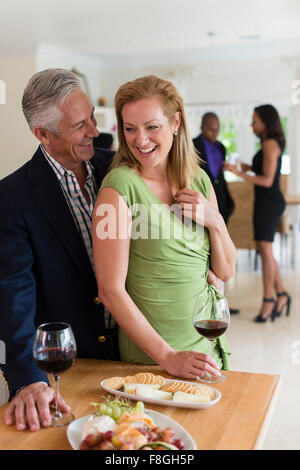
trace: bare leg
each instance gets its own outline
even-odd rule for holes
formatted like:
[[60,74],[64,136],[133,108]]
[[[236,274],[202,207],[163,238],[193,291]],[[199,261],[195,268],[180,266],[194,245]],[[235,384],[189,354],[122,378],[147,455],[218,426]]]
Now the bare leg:
[[[277,263],[273,257],[272,248],[272,242],[260,241],[257,244],[257,250],[261,256],[262,262],[263,288],[264,296],[266,298],[272,298],[274,292],[276,273],[276,269]],[[266,318],[271,315],[272,311],[274,307],[274,304],[270,302],[264,302],[261,308],[260,313],[262,317]]]
[[[277,293],[280,293],[285,291],[280,275],[278,265],[275,259],[274,258],[275,268],[275,289]],[[280,311],[287,301],[287,296],[281,296],[277,298],[276,306],[278,311],[279,310]]]

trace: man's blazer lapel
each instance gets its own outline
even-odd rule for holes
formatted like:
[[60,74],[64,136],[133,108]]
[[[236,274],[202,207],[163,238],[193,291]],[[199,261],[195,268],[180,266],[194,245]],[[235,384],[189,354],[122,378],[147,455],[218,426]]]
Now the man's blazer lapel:
[[93,271],[83,242],[77,229],[66,200],[56,176],[39,148],[32,159],[27,176],[32,183],[32,195],[36,203],[46,219],[50,226],[80,270],[90,282],[94,279]]

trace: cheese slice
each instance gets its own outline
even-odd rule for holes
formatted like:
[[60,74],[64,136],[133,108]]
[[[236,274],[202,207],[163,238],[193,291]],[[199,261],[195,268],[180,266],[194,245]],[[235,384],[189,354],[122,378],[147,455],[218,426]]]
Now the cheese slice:
[[139,385],[140,388],[141,384],[145,389],[146,390],[150,390],[152,389],[157,390],[161,387],[160,386],[159,384],[144,384],[128,383],[124,383],[123,386],[123,391],[124,393],[133,394],[137,394],[136,390]]
[[135,383],[124,383],[123,386],[123,392],[129,394],[135,394],[136,392],[136,388],[137,384]]
[[137,384],[136,387],[136,394],[139,395],[159,400],[172,400],[172,395],[171,393],[152,388],[146,385],[142,384]]
[[209,396],[200,395],[196,395],[180,391],[178,391],[174,393],[173,397],[173,401],[178,402],[183,402],[198,403],[209,402],[211,401]]

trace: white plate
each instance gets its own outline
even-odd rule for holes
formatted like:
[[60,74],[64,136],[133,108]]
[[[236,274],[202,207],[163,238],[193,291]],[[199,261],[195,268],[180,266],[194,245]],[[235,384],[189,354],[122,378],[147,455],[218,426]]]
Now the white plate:
[[[206,409],[216,404],[220,400],[221,396],[221,392],[218,390],[205,384],[205,386],[214,390],[216,394],[215,399],[208,402],[198,403],[174,402],[171,400],[161,400],[148,397],[140,395],[132,394],[125,393],[121,391],[112,389],[103,385],[106,379],[101,382],[102,388],[106,391],[114,395],[117,395],[124,398],[128,398],[132,400],[147,402],[159,405],[177,407],[183,408],[198,409]],[[191,384],[197,386],[201,385],[199,383],[187,382],[179,380],[166,379],[166,383],[173,382],[179,382]]]
[[[191,435],[178,423],[169,417],[153,410],[145,410],[146,413],[152,418],[156,425],[162,428],[171,427],[175,430],[175,439],[181,439],[184,443],[184,450],[198,450],[195,442]],[[89,415],[75,420],[71,423],[69,425],[67,429],[67,437],[71,446],[75,450],[79,450],[81,441],[81,435],[83,427],[85,423],[92,415]]]

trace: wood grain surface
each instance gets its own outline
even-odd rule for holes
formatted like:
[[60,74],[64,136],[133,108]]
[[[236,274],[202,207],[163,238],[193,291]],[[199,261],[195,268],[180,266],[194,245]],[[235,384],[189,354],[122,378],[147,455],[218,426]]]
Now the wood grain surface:
[[[212,450],[216,449],[229,450],[239,449],[244,450],[256,449],[261,447],[276,400],[279,390],[280,376],[274,375],[226,371],[227,381],[213,386],[222,392],[221,400],[214,406],[205,410],[184,409],[146,404],[147,408],[153,409],[167,415],[182,425],[193,437],[199,449]],[[77,359],[72,368],[61,376],[60,392],[71,408],[76,418],[91,414],[94,408],[88,403],[98,401],[105,392],[100,385],[101,380],[113,376],[133,375],[142,371],[148,371],[163,375],[167,378],[173,378],[164,373],[159,366],[144,366],[126,363],[84,359]],[[65,428],[46,428],[34,433],[28,430],[22,431],[16,431],[15,426],[7,427],[4,423],[3,417],[7,405],[3,405],[0,409],[0,450],[72,450],[68,442]]]

